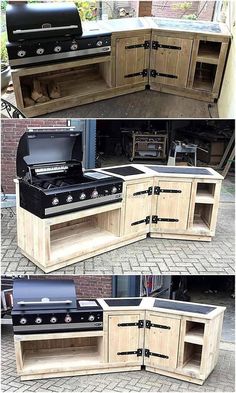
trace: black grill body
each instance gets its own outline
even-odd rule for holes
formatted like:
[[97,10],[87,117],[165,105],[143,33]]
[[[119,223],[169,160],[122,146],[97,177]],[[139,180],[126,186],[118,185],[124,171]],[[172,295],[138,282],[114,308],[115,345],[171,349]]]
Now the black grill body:
[[107,204],[119,202],[122,200],[123,184],[123,180],[111,175],[100,174],[95,171],[83,171],[82,166],[82,160],[83,156],[82,147],[82,134],[77,132],[47,131],[39,132],[29,132],[24,134],[20,139],[17,152],[17,174],[19,178],[19,202],[21,207],[41,218],[45,218]]
[[103,330],[103,312],[102,308],[96,299],[92,300],[77,300],[76,295],[75,286],[73,280],[44,280],[34,279],[30,280],[20,279],[15,279],[13,286],[13,308],[12,312],[13,328],[14,334],[31,334],[57,332]]

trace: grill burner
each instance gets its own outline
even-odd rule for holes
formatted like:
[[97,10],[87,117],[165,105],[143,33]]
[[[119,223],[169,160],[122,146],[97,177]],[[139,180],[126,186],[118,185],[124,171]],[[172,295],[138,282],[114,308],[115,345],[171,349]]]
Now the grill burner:
[[82,137],[81,133],[71,132],[60,132],[62,131],[48,132],[33,132],[25,133],[20,140],[17,153],[17,174],[19,178],[20,198],[20,206],[41,218],[49,217],[110,203],[120,202],[122,200],[123,180],[110,175],[102,174],[95,171],[82,171]]
[[71,280],[38,280],[34,279],[30,280],[20,279],[16,279],[13,284],[13,308],[12,312],[13,326],[14,333],[27,334],[29,333],[78,331],[103,330],[103,310],[97,300],[76,300],[76,294],[74,282]]
[[74,3],[55,3],[42,3],[36,4],[12,4],[7,6],[6,17],[8,37],[7,50],[8,50],[9,62],[12,68],[17,68],[32,65],[62,61],[90,56],[100,56],[109,54],[111,51],[111,33],[93,34],[86,33],[82,36],[82,30],[80,16]]

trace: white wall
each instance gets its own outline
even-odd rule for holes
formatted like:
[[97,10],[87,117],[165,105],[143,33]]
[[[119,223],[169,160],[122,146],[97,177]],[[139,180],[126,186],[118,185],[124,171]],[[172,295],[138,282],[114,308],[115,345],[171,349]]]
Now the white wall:
[[236,118],[236,2],[231,0],[230,4],[231,8],[230,17],[231,32],[233,36],[232,38],[230,50],[224,77],[221,91],[220,96],[218,102],[218,110],[220,118]]

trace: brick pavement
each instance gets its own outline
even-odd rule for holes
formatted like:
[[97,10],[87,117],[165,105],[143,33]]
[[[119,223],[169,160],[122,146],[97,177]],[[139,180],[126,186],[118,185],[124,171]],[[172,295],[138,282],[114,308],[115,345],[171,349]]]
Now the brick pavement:
[[187,392],[235,392],[234,376],[235,368],[235,354],[233,351],[221,350],[218,363],[216,367],[203,386],[196,385],[171,378],[162,376],[144,371],[139,371],[123,373],[106,374],[85,376],[80,376],[29,381],[25,381],[21,382],[19,377],[16,374],[12,327],[8,325],[2,325],[2,391],[15,392],[107,392],[111,391],[118,392]]
[[[212,242],[185,241],[181,240],[157,239],[149,238],[86,260],[58,270],[53,273],[65,274],[156,274],[234,274],[235,261],[234,256],[234,203],[225,201],[220,204],[216,235]],[[35,274],[42,274],[41,269],[37,268],[34,264],[22,255],[17,247],[16,230],[16,217],[11,218],[9,213],[4,212],[2,223],[2,273]]]

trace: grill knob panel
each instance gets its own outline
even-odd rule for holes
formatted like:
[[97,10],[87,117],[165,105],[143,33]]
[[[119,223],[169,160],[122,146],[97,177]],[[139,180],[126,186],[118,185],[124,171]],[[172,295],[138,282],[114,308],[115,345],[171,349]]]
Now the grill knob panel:
[[114,186],[114,188],[113,186],[111,190],[112,194],[113,194],[117,193],[118,189],[117,191],[117,187]]
[[25,325],[27,323],[27,319],[23,317],[23,318],[20,319],[20,324]]
[[56,197],[52,199],[52,205],[55,206],[59,204],[59,199]]
[[95,316],[94,315],[90,315],[88,318],[89,321],[92,322],[95,320]]
[[94,190],[91,195],[91,199],[92,197],[93,199],[98,197],[98,195],[99,195],[97,190]]
[[85,200],[86,198],[86,194],[85,193],[81,193],[79,199],[81,200]]
[[104,43],[100,40],[96,42],[96,46],[99,47],[101,47],[103,44]]
[[42,55],[44,52],[44,48],[40,47],[36,50],[36,54],[38,55]]
[[20,57],[24,57],[26,55],[26,51],[24,50],[20,50],[17,52],[17,56]]
[[51,323],[56,323],[57,322],[57,318],[55,317],[51,317],[50,322]]
[[66,202],[69,203],[73,201],[73,199],[72,195],[68,195],[66,199]]
[[61,52],[62,48],[60,45],[58,45],[54,47],[54,52],[58,53]]
[[72,320],[71,316],[70,315],[66,315],[65,320],[66,323],[70,323]]
[[35,323],[38,324],[42,323],[42,318],[38,317],[35,319]]
[[69,48],[72,50],[77,50],[78,48],[78,44],[76,43],[72,43],[71,47]]

